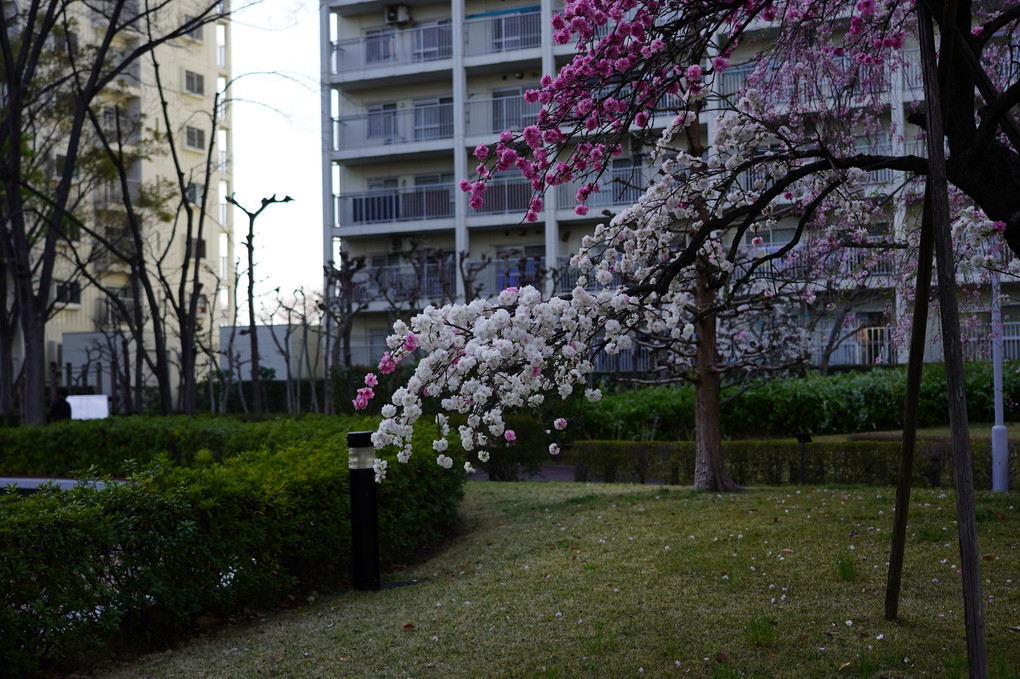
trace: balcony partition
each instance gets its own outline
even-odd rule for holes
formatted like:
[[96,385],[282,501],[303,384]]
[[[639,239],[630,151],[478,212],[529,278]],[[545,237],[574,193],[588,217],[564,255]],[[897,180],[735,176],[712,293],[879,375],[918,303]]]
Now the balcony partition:
[[352,194],[334,195],[334,218],[336,226],[360,225],[437,219],[454,217],[455,186],[451,183],[420,186],[398,189],[382,189]]
[[498,13],[493,15],[468,18],[465,22],[465,55],[470,56],[501,53],[517,50],[539,47],[541,43],[542,25],[540,11],[536,9],[520,12]]
[[452,58],[452,30],[449,22],[439,22],[402,30],[388,30],[371,33],[361,37],[333,42],[331,46],[331,72],[335,74],[379,68],[423,63]]
[[399,109],[389,109],[333,119],[332,145],[334,151],[453,138],[453,103],[437,103]]

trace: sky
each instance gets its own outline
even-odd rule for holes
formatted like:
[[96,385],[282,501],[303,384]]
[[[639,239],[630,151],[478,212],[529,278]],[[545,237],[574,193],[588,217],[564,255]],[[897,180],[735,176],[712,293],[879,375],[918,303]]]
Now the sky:
[[[239,203],[255,212],[264,197],[290,195],[294,202],[269,206],[255,221],[255,263],[256,293],[267,293],[279,287],[284,295],[303,285],[306,290],[322,290],[322,228],[318,2],[313,0],[267,0],[247,7],[235,1],[232,19],[231,67],[234,80],[227,94],[232,101],[233,190]],[[247,255],[243,243],[249,229],[246,214],[234,209],[235,251],[246,267]]]

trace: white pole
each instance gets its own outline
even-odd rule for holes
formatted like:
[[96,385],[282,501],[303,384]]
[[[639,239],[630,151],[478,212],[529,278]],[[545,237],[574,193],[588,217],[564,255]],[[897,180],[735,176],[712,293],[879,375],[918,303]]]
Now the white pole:
[[1003,377],[1002,373],[1003,353],[1002,320],[1001,316],[999,275],[996,271],[992,276],[991,303],[992,349],[994,400],[995,423],[992,429],[992,483],[993,491],[1005,493],[1008,489],[1008,448],[1007,431],[1004,424],[1003,387]]

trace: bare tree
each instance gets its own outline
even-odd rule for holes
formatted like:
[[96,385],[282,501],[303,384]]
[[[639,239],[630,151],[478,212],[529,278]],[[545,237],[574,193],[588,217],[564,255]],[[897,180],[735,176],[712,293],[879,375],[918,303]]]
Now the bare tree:
[[[3,79],[0,136],[0,223],[0,251],[13,286],[5,300],[7,314],[17,313],[18,323],[0,325],[5,333],[0,352],[7,355],[13,345],[13,333],[20,331],[25,346],[23,420],[31,423],[45,420],[45,323],[52,310],[54,271],[60,246],[75,247],[74,239],[69,237],[69,222],[79,226],[83,221],[74,219],[75,200],[83,194],[75,175],[91,150],[89,127],[94,124],[104,95],[133,65],[176,38],[183,37],[218,16],[220,3],[195,0],[192,14],[177,22],[166,22],[171,3],[167,0],[141,6],[129,0],[113,0],[97,5],[61,0],[46,0],[38,3],[6,5],[0,17],[0,75]],[[35,140],[46,140],[61,151],[55,186],[49,186],[38,170]],[[96,34],[86,45],[80,44],[77,31],[80,20],[89,19]],[[9,379],[10,371],[0,371],[0,380]],[[129,50],[116,49],[123,42],[133,46]],[[1,390],[9,399],[10,387],[5,384]]]
[[252,409],[254,413],[258,414],[262,412],[262,405],[260,381],[258,339],[256,326],[254,284],[254,230],[256,218],[269,206],[278,203],[286,203],[294,200],[289,195],[279,200],[275,195],[268,198],[262,198],[260,207],[256,210],[251,211],[240,204],[232,193],[227,199],[229,203],[234,205],[242,210],[248,218],[248,229],[245,243],[248,259],[248,287],[247,300],[249,316],[249,329],[251,348],[251,369]]

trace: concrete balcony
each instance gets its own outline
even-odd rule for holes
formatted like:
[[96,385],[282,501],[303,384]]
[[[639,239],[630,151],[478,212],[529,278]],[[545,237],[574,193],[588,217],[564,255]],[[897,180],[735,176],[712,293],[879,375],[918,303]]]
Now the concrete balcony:
[[465,57],[498,54],[540,47],[542,32],[541,12],[537,10],[520,12],[515,11],[503,12],[495,12],[488,16],[468,18],[465,22]]
[[[453,103],[438,103],[405,108],[378,111],[357,115],[334,118],[332,126],[332,149],[339,152],[383,146],[391,147],[406,144],[419,145],[429,141],[451,139],[453,132]],[[389,148],[389,153],[398,150]]]
[[401,188],[373,190],[361,193],[334,195],[334,227],[401,222],[409,222],[450,218],[454,217],[456,188],[452,183]]
[[452,26],[447,22],[424,25],[402,30],[388,30],[351,39],[336,41],[331,44],[330,72],[343,82],[377,78],[384,74],[389,79],[402,73],[409,78],[420,74],[425,66],[437,71],[450,66],[448,62],[453,56]]

